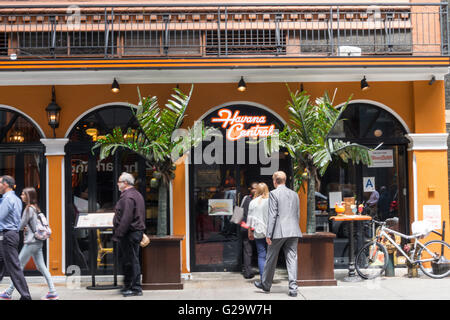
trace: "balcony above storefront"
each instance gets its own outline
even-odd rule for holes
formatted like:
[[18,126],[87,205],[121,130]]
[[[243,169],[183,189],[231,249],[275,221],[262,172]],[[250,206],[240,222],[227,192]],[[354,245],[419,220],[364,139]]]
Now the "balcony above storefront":
[[102,59],[171,58],[207,58],[213,61],[217,58],[258,57],[274,58],[307,57],[328,58],[332,57],[417,56],[449,56],[448,3],[413,4],[404,2],[388,4],[352,3],[327,3],[233,4],[210,4],[200,3],[195,5],[167,4],[136,4],[104,5],[92,3],[79,5],[69,4],[36,5],[29,1],[28,4],[0,5],[0,59],[15,61],[26,60]]

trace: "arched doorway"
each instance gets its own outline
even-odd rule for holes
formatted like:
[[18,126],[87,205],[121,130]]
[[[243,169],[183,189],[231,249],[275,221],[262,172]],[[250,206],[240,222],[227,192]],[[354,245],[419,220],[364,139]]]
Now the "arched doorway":
[[[321,180],[320,192],[328,198],[345,197],[355,197],[358,203],[371,203],[370,214],[383,221],[390,218],[398,218],[398,227],[401,232],[407,233],[409,228],[407,152],[408,141],[405,136],[408,129],[396,114],[389,112],[388,108],[365,102],[352,102],[347,106],[334,130],[330,136],[357,143],[374,148],[382,143],[381,147],[372,153],[373,166],[368,167],[364,165],[346,164],[342,161],[336,161],[331,165]],[[335,267],[348,267],[348,244],[346,224],[332,222],[330,226],[330,231],[336,233],[337,237],[335,241]],[[357,241],[357,249],[370,234],[366,224],[358,224]]]
[[289,178],[286,184],[291,185],[292,170],[289,156],[283,151],[276,154],[270,159],[265,157],[264,145],[249,144],[253,136],[270,134],[270,130],[283,130],[284,122],[267,108],[263,106],[247,102],[235,102],[211,109],[202,119],[205,125],[218,128],[222,136],[218,138],[213,137],[191,152],[189,169],[190,223],[190,251],[191,271],[240,271],[242,262],[242,240],[239,226],[230,222],[233,206],[240,203],[242,199],[249,191],[249,187],[252,182],[265,182],[272,191],[272,173],[281,169],[286,172]]
[[[25,187],[34,187],[38,194],[38,199],[42,212],[46,212],[45,162],[44,151],[44,145],[39,140],[45,136],[42,131],[33,121],[23,114],[12,108],[0,107],[0,176],[5,175],[9,175],[15,178],[16,184],[15,192],[19,197]],[[33,274],[37,271],[32,260],[25,266],[25,274]]]
[[[99,149],[92,150],[96,140],[101,136],[111,132],[115,127],[128,128],[137,127],[137,122],[129,106],[115,105],[109,105],[94,109],[81,117],[72,127],[67,136],[69,140],[65,148],[66,172],[66,232],[67,236],[66,251],[67,266],[76,265],[80,267],[83,275],[90,272],[91,259],[97,259],[97,253],[94,258],[90,256],[90,251],[91,242],[87,231],[74,229],[77,217],[79,213],[112,212],[120,195],[116,183],[121,173],[125,171],[134,175],[137,183],[136,187],[143,195],[146,201],[146,217],[147,233],[156,235],[156,226],[158,191],[150,186],[150,182],[153,172],[152,168],[146,164],[145,159],[130,151],[121,149],[117,150],[114,155],[102,160],[99,159]],[[95,263],[98,274],[112,274],[113,259],[112,255],[106,254]],[[97,233],[96,249],[105,248],[112,248],[111,230],[107,230]]]

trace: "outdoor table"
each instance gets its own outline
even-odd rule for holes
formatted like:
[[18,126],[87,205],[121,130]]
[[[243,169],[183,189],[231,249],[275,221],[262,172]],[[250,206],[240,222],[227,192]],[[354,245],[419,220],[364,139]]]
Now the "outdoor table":
[[354,253],[354,221],[368,221],[372,220],[372,217],[367,215],[338,215],[330,218],[335,221],[350,222],[349,235],[349,272],[347,277],[345,277],[343,281],[352,282],[359,281],[363,280],[360,277],[356,276],[355,268]]

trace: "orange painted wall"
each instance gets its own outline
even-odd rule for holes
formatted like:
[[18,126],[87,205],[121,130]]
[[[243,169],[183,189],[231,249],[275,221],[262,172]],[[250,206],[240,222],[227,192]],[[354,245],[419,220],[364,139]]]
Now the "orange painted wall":
[[423,205],[441,205],[441,213],[442,221],[446,221],[446,240],[449,241],[450,237],[448,230],[449,222],[449,208],[448,201],[449,197],[448,190],[448,172],[447,151],[414,151],[416,158],[418,173],[417,183],[418,193],[418,220],[423,220]]
[[173,231],[174,235],[184,235],[185,237],[182,243],[182,272],[187,274],[188,270],[186,253],[187,251],[188,239],[186,234],[186,205],[185,201],[181,201],[185,198],[186,191],[185,182],[186,184],[185,167],[184,162],[177,165],[175,173],[175,178],[172,183],[173,199],[173,221],[174,219]]
[[413,112],[415,127],[414,133],[446,133],[445,114],[445,90],[443,81],[436,81],[433,85],[429,85],[427,81],[417,81],[413,83],[413,102],[414,108]]
[[[322,95],[324,91],[328,91],[331,97],[335,94],[334,104],[344,103],[351,95],[353,100],[371,100],[385,105],[393,110],[401,117],[412,132],[424,133],[445,132],[444,101],[443,81],[437,81],[430,87],[426,81],[418,82],[370,82],[370,90],[361,92],[359,80],[356,82],[304,83],[304,89],[314,97]],[[273,110],[286,120],[287,116],[286,103],[289,98],[285,83],[248,83],[246,92],[237,92],[235,83],[225,83],[223,84],[196,84],[184,126],[192,126],[194,121],[198,119],[210,109],[216,106],[234,101],[248,101],[261,104]],[[137,103],[137,84],[122,84],[120,93],[116,94],[111,93],[109,85],[56,86],[56,102],[62,107],[60,127],[56,131],[57,137],[62,138],[75,119],[88,110],[96,106],[114,102]],[[45,108],[51,100],[51,86],[12,86],[8,87],[0,87],[0,104],[8,105],[21,110],[36,121],[44,131],[47,137],[52,137],[52,132],[47,123]],[[52,201],[49,207],[52,226],[55,230],[63,230],[61,215],[61,182],[58,178],[61,174],[61,165],[59,156],[49,159],[50,192],[49,197]],[[138,84],[142,95],[157,95],[162,106],[176,84]],[[183,234],[186,227],[185,204],[174,200],[173,212],[174,216],[174,234]],[[50,245],[50,258],[51,268],[60,264],[62,243],[61,236],[55,233]],[[174,185],[174,195],[185,195],[184,165],[177,167],[177,175]],[[432,158],[440,164],[429,167],[447,173],[446,151]],[[428,166],[425,158],[418,163],[418,170],[428,184],[432,176],[426,169],[422,170],[422,166]],[[448,213],[448,195],[439,193],[435,198]],[[441,188],[447,190],[444,174],[436,176]],[[302,214],[301,221],[302,232],[306,230],[306,215]],[[180,84],[180,89],[187,93],[190,88],[189,84]],[[306,209],[306,197],[301,195],[302,208]],[[290,88],[294,90],[299,88],[299,83],[290,83]],[[408,181],[412,182],[412,171],[410,165]],[[186,271],[186,257],[183,255],[183,270]],[[183,251],[185,254],[186,240],[183,241]],[[425,197],[419,201],[429,201]],[[412,195],[412,185],[409,193]],[[413,212],[412,205],[409,212]]]
[[[96,106],[108,103],[120,102],[136,104],[138,99],[137,86],[140,88],[142,95],[157,95],[163,106],[176,84],[122,84],[120,93],[116,94],[111,93],[109,85],[91,85],[69,86],[64,85],[56,86],[56,102],[62,107],[60,127],[56,131],[57,137],[63,137],[69,127],[76,118],[84,112]],[[273,109],[283,118],[287,119],[286,102],[289,98],[285,83],[248,83],[246,92],[237,92],[235,83],[217,84],[196,84],[191,102],[187,114],[185,125],[189,126],[209,109],[227,102],[236,101],[249,101],[259,103]],[[385,104],[398,113],[404,120],[412,131],[414,122],[413,105],[413,82],[382,82],[370,83],[371,89],[365,92],[360,91],[359,82],[327,83],[319,83],[304,83],[304,89],[313,97],[321,96],[326,89],[332,97],[336,88],[338,88],[335,99],[335,104],[345,102],[351,95],[353,99],[364,99],[376,101]],[[39,124],[47,136],[52,137],[52,132],[47,123],[45,109],[51,99],[51,86],[9,86],[0,88],[0,104],[8,105],[24,111]],[[189,84],[180,84],[180,88],[186,93],[190,88]],[[292,90],[300,88],[298,83],[289,83]],[[435,85],[437,86],[444,81],[436,81]]]
[[48,242],[49,252],[49,271],[54,275],[63,275],[62,264],[62,250],[63,246],[62,235],[62,231],[64,228],[62,224],[62,200],[61,193],[64,188],[61,175],[63,160],[63,156],[48,156],[47,158],[49,171],[48,173],[50,182],[48,188],[48,193],[49,204],[48,202],[49,224],[52,229],[52,234]]

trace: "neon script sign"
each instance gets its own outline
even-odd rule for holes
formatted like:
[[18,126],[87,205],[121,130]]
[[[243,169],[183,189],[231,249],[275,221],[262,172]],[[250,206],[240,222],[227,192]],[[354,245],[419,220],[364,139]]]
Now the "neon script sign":
[[[256,138],[259,137],[265,137],[273,135],[275,129],[275,125],[262,125],[267,123],[267,116],[253,116],[241,115],[239,110],[234,111],[234,115],[231,110],[225,108],[218,111],[218,117],[211,119],[211,122],[216,123],[222,122],[222,128],[227,129],[226,133],[226,137],[228,140],[235,141],[241,138],[246,137]],[[245,124],[255,124],[247,129],[245,129]]]

